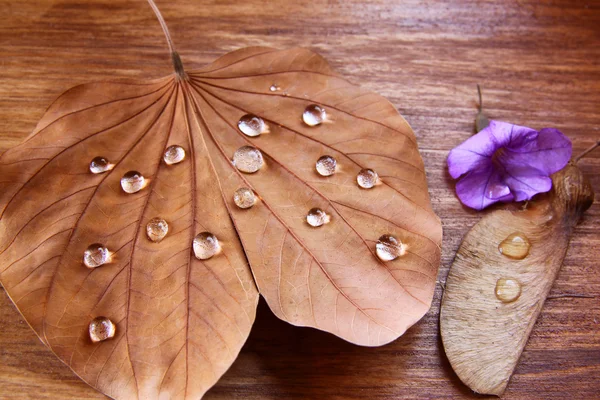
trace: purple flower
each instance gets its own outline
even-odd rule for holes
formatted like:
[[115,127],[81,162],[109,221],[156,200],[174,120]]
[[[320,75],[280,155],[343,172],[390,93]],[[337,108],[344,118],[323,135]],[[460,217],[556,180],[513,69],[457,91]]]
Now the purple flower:
[[487,127],[452,150],[447,158],[450,175],[456,179],[462,177],[456,184],[456,192],[462,203],[469,207],[480,210],[496,202],[522,201],[531,199],[535,194],[549,191],[553,185],[549,176],[565,167],[571,157],[572,147],[570,140],[555,128],[545,128],[538,132],[530,128],[492,120]]

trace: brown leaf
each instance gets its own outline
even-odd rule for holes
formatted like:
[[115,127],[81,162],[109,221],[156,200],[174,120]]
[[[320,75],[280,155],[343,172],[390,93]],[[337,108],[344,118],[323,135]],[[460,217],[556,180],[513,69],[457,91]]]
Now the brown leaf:
[[[276,315],[293,324],[318,328],[360,345],[375,346],[393,341],[426,313],[431,303],[440,256],[441,225],[430,206],[424,169],[411,128],[388,101],[335,75],[321,57],[305,49],[279,51],[267,48],[248,48],[225,55],[207,68],[188,73],[188,80],[175,76],[144,82],[86,84],[69,90],[52,105],[30,138],[0,157],[0,277],[10,297],[42,340],[85,381],[113,398],[200,398],[234,361],[250,331],[260,291]],[[265,165],[255,174],[242,173],[231,164],[234,153],[242,146],[253,146],[261,150]],[[221,243],[221,252],[203,261],[193,256],[192,241],[199,232],[212,232]],[[376,255],[376,240],[387,233],[402,241],[407,252],[394,261],[381,261]],[[88,324],[101,315],[116,323],[115,338],[97,343],[90,341]],[[84,267],[83,253],[93,243],[103,244],[112,254],[111,262],[94,269]],[[270,132],[250,138],[238,130],[238,120],[247,113],[262,117]],[[146,235],[146,224],[157,216],[168,222],[169,232],[161,242],[151,242]],[[147,183],[138,193],[126,194],[119,181],[129,171],[140,171]],[[307,126],[301,118],[305,109],[314,103],[325,109],[328,120],[317,126]],[[237,208],[232,194],[241,187],[251,188],[259,199],[252,208]],[[328,178],[315,173],[315,161],[325,154],[337,159],[337,172]],[[357,175],[363,167],[377,171],[381,182],[370,190],[357,186]],[[162,161],[164,150],[172,145],[182,146],[187,156],[182,162],[169,166]],[[316,206],[330,216],[331,222],[319,227],[307,225],[306,214]],[[90,160],[104,156],[115,168],[100,174],[89,173]]]
[[583,213],[593,202],[594,194],[589,182],[575,164],[570,164],[562,170],[553,175],[553,188],[550,193],[539,196],[523,211],[497,210],[487,215],[471,229],[462,242],[448,276],[440,313],[440,328],[445,351],[453,368],[461,380],[477,393],[501,395],[505,389],[564,259],[572,231]]

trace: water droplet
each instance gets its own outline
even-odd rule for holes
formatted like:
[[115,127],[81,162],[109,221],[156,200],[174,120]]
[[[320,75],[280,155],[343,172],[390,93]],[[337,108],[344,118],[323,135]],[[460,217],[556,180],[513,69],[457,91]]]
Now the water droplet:
[[525,258],[529,253],[530,247],[530,243],[527,238],[523,233],[518,232],[514,232],[501,242],[498,248],[500,253],[509,258],[520,260]]
[[305,124],[309,126],[315,126],[320,124],[324,122],[327,116],[325,109],[317,105],[313,104],[307,107],[303,113],[302,117]]
[[488,190],[486,196],[486,197],[490,199],[498,199],[507,195],[510,194],[510,188],[507,186],[503,184],[491,184],[488,186]]
[[160,218],[153,218],[147,223],[146,229],[147,237],[153,242],[159,242],[167,235],[169,228],[168,223],[164,219]]
[[521,286],[519,282],[515,279],[509,278],[501,278],[497,280],[495,290],[495,294],[497,298],[501,301],[505,303],[509,303],[514,301],[518,299],[521,293]]
[[89,325],[89,332],[90,338],[92,342],[97,343],[114,337],[116,332],[116,326],[109,318],[100,316],[92,320]]
[[100,174],[106,172],[110,170],[115,166],[109,162],[106,158],[102,157],[95,157],[90,163],[89,167],[90,171],[94,174]]
[[89,246],[84,252],[83,261],[84,265],[90,268],[95,268],[110,262],[111,256],[111,252],[103,245],[98,243],[94,243]]
[[247,173],[253,173],[259,170],[264,164],[263,157],[261,151],[254,147],[250,146],[241,146],[234,154],[233,159],[233,163],[236,168],[241,171]]
[[336,170],[336,166],[337,164],[336,159],[330,156],[326,155],[319,158],[316,164],[316,169],[318,173],[322,176],[330,176],[334,174]]
[[130,194],[135,193],[141,190],[145,185],[145,179],[142,174],[136,171],[128,171],[121,179],[121,187],[125,192]]
[[274,84],[270,86],[269,90],[272,92],[274,92],[280,90],[280,88],[275,84]]
[[221,246],[216,236],[209,232],[202,232],[195,237],[193,241],[193,249],[195,257],[201,260],[209,259],[221,251]]
[[262,118],[252,114],[247,114],[242,116],[238,122],[238,127],[241,132],[248,136],[253,137],[259,136],[260,134],[268,132],[268,127]]
[[165,151],[163,158],[164,162],[168,165],[171,165],[179,163],[183,161],[185,157],[186,153],[183,147],[177,145],[173,145],[168,147]]
[[357,176],[357,182],[360,187],[367,189],[373,188],[377,184],[378,180],[378,174],[374,170],[368,169],[362,169]]
[[246,187],[242,187],[235,191],[234,196],[234,201],[237,206],[242,209],[246,209],[252,207],[256,202],[256,196],[252,190]]
[[379,258],[383,261],[391,261],[405,254],[406,252],[406,246],[400,241],[393,236],[386,234],[380,237],[376,245],[376,253]]
[[322,210],[318,208],[313,208],[309,210],[309,211],[306,217],[308,224],[314,227],[319,227],[330,222],[330,216]]

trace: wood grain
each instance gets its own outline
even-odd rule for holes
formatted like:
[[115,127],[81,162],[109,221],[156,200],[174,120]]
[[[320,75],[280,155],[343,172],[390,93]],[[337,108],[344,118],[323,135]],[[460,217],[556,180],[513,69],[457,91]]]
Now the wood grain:
[[[444,163],[449,150],[472,134],[476,100],[476,83],[482,84],[485,107],[490,117],[536,128],[554,126],[572,138],[576,155],[600,137],[600,2],[569,0],[537,1],[398,0],[285,2],[250,0],[233,4],[204,1],[158,1],[186,67],[198,67],[231,50],[253,44],[284,48],[306,45],[326,57],[337,71],[354,81],[389,98],[413,126],[425,162],[433,205],[444,224],[442,264],[438,279],[443,282],[462,237],[482,215],[463,208],[457,200]],[[29,134],[53,98],[76,84],[115,77],[164,76],[171,68],[161,31],[145,1],[110,0],[0,1],[4,16],[0,23],[0,152],[17,144]],[[257,321],[249,339],[233,367],[207,395],[208,399],[234,399],[316,398],[325,399],[477,398],[452,373],[439,342],[438,313],[442,288],[438,286],[431,312],[401,339],[381,348],[361,348],[309,328],[295,328],[275,318],[264,304],[259,307]],[[600,394],[600,276],[597,272],[600,208],[596,202],[576,228],[564,264],[550,295],[584,294],[595,298],[562,297],[547,301],[504,398],[589,399]],[[0,296],[0,397],[7,399],[73,398],[84,399],[104,397],[77,379],[37,338],[5,296]],[[579,162],[596,192],[600,192],[600,151]]]

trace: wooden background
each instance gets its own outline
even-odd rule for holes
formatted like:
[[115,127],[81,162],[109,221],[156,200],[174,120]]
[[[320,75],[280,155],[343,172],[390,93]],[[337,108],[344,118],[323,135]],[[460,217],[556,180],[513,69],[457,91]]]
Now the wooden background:
[[[433,205],[444,224],[443,258],[438,281],[443,282],[462,237],[482,215],[462,208],[456,197],[444,163],[448,152],[472,133],[476,104],[476,83],[482,84],[488,116],[536,128],[557,127],[573,140],[575,155],[600,138],[600,1],[566,0],[407,0],[312,0],[245,0],[240,2],[208,0],[158,0],[186,67],[202,66],[228,51],[253,44],[282,48],[305,45],[321,53],[346,77],[389,98],[414,127],[425,162]],[[159,25],[144,0],[0,0],[0,152],[18,144],[34,127],[48,105],[63,91],[82,82],[118,77],[160,77],[172,71]],[[361,348],[314,329],[292,327],[273,316],[262,300],[251,336],[232,368],[207,395],[206,399],[384,399],[477,398],[454,376],[440,345],[438,317],[442,290],[439,284],[430,313],[401,339],[381,348]],[[504,399],[591,399],[600,397],[600,273],[598,266],[600,242],[600,207],[596,201],[576,230],[560,275],[544,308]],[[0,295],[0,399],[96,399],[104,397],[76,378],[34,335],[5,294]],[[600,149],[579,163],[590,177],[595,191],[600,194]],[[560,297],[566,294],[596,296],[592,298]]]

